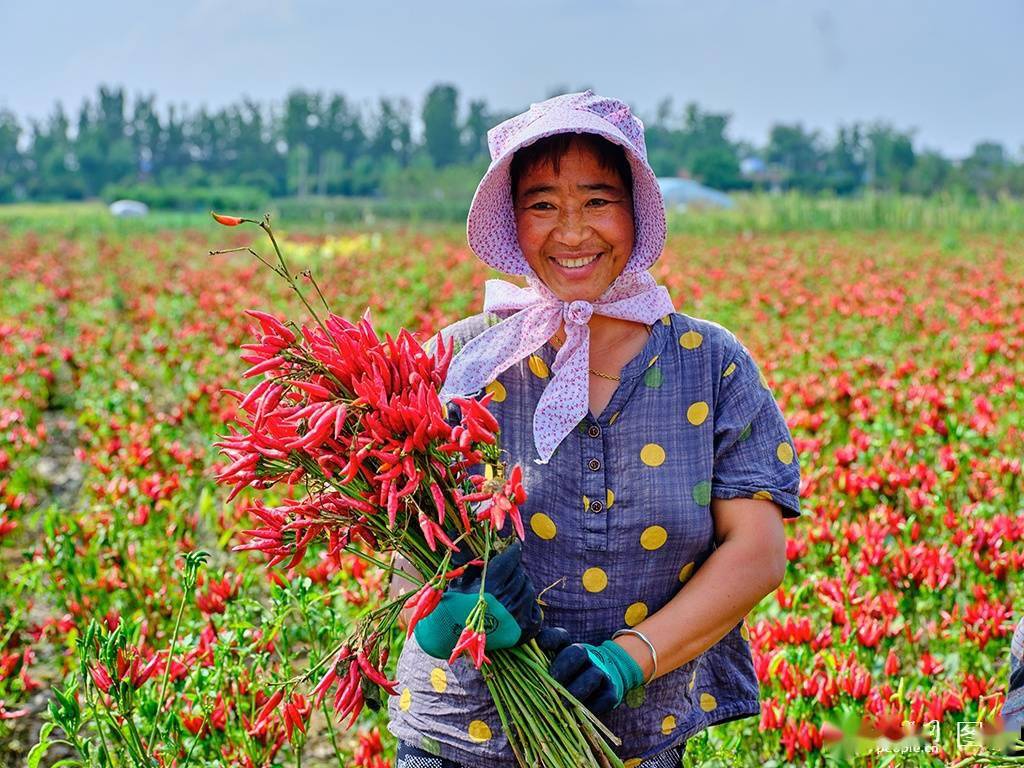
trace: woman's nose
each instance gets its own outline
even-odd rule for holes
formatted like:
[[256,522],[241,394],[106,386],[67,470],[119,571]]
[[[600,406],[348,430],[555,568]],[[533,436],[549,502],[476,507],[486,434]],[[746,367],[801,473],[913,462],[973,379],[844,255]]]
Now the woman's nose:
[[588,234],[589,226],[586,222],[581,211],[575,211],[567,210],[560,215],[555,234],[557,239],[567,246],[574,247],[583,243]]

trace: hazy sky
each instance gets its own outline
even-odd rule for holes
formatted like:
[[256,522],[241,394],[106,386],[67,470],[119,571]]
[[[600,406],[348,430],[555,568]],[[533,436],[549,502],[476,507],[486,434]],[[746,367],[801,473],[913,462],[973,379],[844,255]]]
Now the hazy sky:
[[902,129],[916,129],[917,145],[961,157],[980,139],[999,140],[1016,155],[1024,148],[1024,6],[1022,0],[815,1],[753,0],[610,2],[606,0],[377,2],[298,0],[178,0],[168,3],[43,0],[0,0],[0,104],[24,118],[45,116],[59,99],[72,114],[100,83],[125,85],[128,94],[155,93],[159,103],[220,106],[247,95],[264,102],[278,101],[293,87],[342,92],[365,105],[383,95],[409,97],[417,108],[430,85],[443,80],[459,86],[463,108],[470,98],[484,98],[494,108],[519,111],[560,85],[572,90],[584,87],[628,101],[641,116],[651,115],[662,97],[672,96],[676,114],[692,99],[704,108],[731,113],[730,136],[762,144],[773,121],[801,122],[830,136],[841,121],[884,119]]

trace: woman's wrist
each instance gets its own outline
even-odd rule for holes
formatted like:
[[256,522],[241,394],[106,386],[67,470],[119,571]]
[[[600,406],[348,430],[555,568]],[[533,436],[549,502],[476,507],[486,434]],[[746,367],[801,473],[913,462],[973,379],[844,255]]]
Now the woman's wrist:
[[643,681],[649,681],[651,675],[654,670],[654,662],[649,648],[643,641],[634,635],[625,634],[615,638],[612,641],[621,646],[640,667],[643,672]]

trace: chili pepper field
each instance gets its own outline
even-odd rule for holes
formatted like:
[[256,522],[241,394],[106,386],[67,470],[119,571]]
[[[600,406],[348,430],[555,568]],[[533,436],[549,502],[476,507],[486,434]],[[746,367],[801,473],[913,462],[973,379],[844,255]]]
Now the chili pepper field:
[[[280,279],[246,251],[210,256],[209,250],[264,244],[250,229],[225,229],[207,219],[184,228],[35,226],[0,231],[0,765],[129,766],[390,766],[395,752],[385,712],[367,710],[349,731],[313,703],[316,668],[352,619],[384,598],[385,572],[353,556],[308,558],[294,569],[268,568],[259,552],[232,552],[253,525],[244,493],[229,504],[213,475],[225,462],[214,445],[238,403],[221,389],[239,389],[252,307],[302,322],[304,308]],[[762,690],[762,716],[723,724],[690,740],[685,764],[710,766],[1003,764],[992,754],[970,758],[957,723],[991,722],[1002,705],[1008,678],[1010,634],[1023,609],[1024,247],[1019,236],[881,231],[760,234],[673,234],[652,274],[668,287],[679,311],[723,324],[751,350],[788,420],[802,468],[804,517],[787,523],[789,567],[785,582],[748,616],[746,625]],[[276,228],[294,270],[311,270],[333,311],[354,320],[368,308],[378,330],[411,329],[419,339],[480,308],[487,271],[469,250],[460,227],[420,226],[317,232]],[[841,747],[825,743],[850,720],[873,720],[881,734]],[[265,707],[284,681],[288,708]]]

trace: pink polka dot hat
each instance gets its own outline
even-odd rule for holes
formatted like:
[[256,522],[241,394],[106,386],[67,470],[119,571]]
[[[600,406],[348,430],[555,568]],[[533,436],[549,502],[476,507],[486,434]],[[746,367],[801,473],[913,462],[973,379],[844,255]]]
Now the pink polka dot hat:
[[488,265],[506,274],[532,275],[518,243],[511,189],[510,166],[514,152],[542,138],[560,133],[593,133],[623,147],[632,169],[635,232],[634,249],[622,273],[633,273],[646,271],[660,255],[665,243],[666,227],[664,202],[653,171],[648,163],[642,121],[632,114],[627,104],[616,99],[602,97],[587,91],[560,95],[532,105],[527,111],[504,121],[488,131],[488,145],[492,160],[474,195],[467,220],[467,234],[470,247]]

